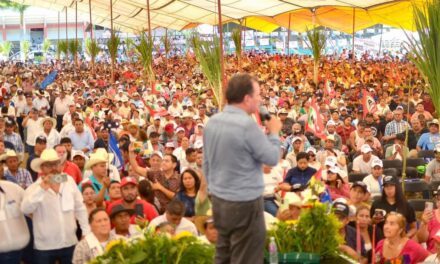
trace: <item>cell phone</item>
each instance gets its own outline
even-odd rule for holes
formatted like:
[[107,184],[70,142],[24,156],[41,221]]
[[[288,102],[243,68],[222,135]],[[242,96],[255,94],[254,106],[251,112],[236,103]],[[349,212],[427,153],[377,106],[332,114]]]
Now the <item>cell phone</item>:
[[135,207],[135,212],[136,216],[143,217],[144,217],[144,212],[143,208],[144,209],[142,204],[136,204]]
[[384,213],[382,209],[375,209],[375,211],[374,216],[379,217],[384,217]]
[[433,202],[426,202],[425,205],[425,209],[432,211],[434,209],[434,205]]
[[57,184],[61,184],[62,183],[67,182],[68,178],[67,180],[68,175],[64,173],[60,174],[57,174],[51,177],[50,181],[53,183]]

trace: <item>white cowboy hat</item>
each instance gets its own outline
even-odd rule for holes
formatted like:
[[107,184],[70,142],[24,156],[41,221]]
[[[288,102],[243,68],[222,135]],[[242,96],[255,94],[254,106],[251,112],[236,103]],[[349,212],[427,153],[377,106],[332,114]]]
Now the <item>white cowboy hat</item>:
[[48,116],[45,117],[41,119],[43,120],[40,121],[40,125],[43,127],[45,122],[47,121],[51,121],[54,128],[55,126],[56,128],[57,123],[56,119]]
[[12,157],[17,157],[18,159],[18,157],[17,153],[13,150],[9,149],[6,149],[6,152],[4,154],[0,155],[0,161],[5,161],[7,158]]
[[60,159],[57,153],[54,149],[45,149],[42,153],[40,157],[33,160],[32,159],[31,166],[32,170],[33,170],[36,172],[41,172],[41,164],[48,162],[60,161]]
[[108,156],[103,155],[103,153],[101,152],[99,153],[92,153],[89,158],[85,166],[86,171],[87,170],[91,169],[94,165],[101,163],[108,163]]

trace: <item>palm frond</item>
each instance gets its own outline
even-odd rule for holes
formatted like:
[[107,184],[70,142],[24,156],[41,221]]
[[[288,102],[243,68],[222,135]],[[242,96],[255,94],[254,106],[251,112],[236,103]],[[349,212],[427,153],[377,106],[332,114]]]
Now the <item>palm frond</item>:
[[165,35],[161,37],[161,41],[164,47],[164,49],[166,57],[168,57],[168,55],[172,48],[172,44],[170,38],[168,34],[165,34]]
[[428,91],[431,97],[438,116],[440,113],[440,0],[435,0],[431,1],[424,1],[424,3],[421,7],[413,3],[414,16],[415,24],[419,38],[418,42],[414,37],[407,35],[408,41],[405,46],[405,47],[409,54],[409,59],[413,62],[424,77],[427,83],[429,84]]
[[215,98],[219,107],[222,105],[223,93],[222,89],[222,85],[221,66],[220,59],[222,55],[220,48],[220,39],[216,36],[213,37],[213,41],[204,41],[200,40],[199,36],[194,33],[191,37],[190,42],[192,43],[192,47],[195,53],[196,57],[199,62],[202,71],[212,89]]
[[66,40],[59,40],[58,44],[57,51],[58,56],[62,54],[64,54],[66,58],[68,54],[68,44]]
[[238,28],[237,28],[232,31],[231,37],[234,43],[235,47],[235,51],[237,59],[240,60],[242,52],[242,37],[241,30]]
[[107,42],[107,46],[109,53],[110,56],[113,62],[116,61],[117,54],[118,52],[118,48],[120,44],[121,40],[119,36],[116,34],[117,30],[113,30],[111,33],[109,40]]
[[43,43],[42,45],[42,49],[45,54],[47,53],[51,45],[51,41],[47,38],[46,38]]
[[315,27],[311,30],[307,30],[307,33],[306,31],[308,42],[307,41],[306,44],[312,51],[314,62],[314,81],[316,85],[318,81],[318,67],[320,59],[325,47],[326,41],[327,38],[324,30],[320,27]]
[[86,53],[90,56],[91,60],[94,61],[96,57],[100,50],[99,45],[98,47],[98,43],[95,39],[91,39],[89,38],[85,40],[85,49]]
[[152,38],[147,37],[143,32],[140,36],[140,40],[139,44],[135,46],[136,50],[139,55],[141,62],[144,67],[146,75],[149,80],[154,80],[154,74],[152,66],[153,58],[153,54],[154,44]]
[[21,52],[23,52],[25,61],[27,60],[29,51],[30,51],[30,42],[26,40],[22,41],[20,43]]
[[81,43],[77,40],[73,39],[69,41],[68,46],[69,51],[72,56],[76,56],[77,54],[81,52],[82,46],[81,48]]
[[13,47],[12,42],[8,41],[4,41],[1,45],[1,53],[5,56],[9,58],[9,56]]

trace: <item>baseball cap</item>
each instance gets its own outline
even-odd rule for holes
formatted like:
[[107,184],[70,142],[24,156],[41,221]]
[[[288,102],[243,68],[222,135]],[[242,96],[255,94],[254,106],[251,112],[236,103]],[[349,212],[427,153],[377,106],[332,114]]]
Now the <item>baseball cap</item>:
[[328,171],[329,171],[336,174],[340,174],[340,170],[339,167],[335,166],[333,166],[329,168]]
[[383,185],[389,184],[393,185],[397,185],[398,184],[398,180],[394,177],[389,175],[385,176],[384,175],[383,181]]
[[185,129],[181,127],[177,127],[179,128],[176,128],[175,133],[184,132],[185,132]]
[[382,160],[378,159],[374,159],[371,164],[372,169],[373,168],[377,166],[381,167],[382,168],[383,168],[383,164]]
[[83,157],[84,159],[88,159],[87,158],[83,151],[79,150],[72,150],[71,157],[72,161],[74,157],[79,156]]
[[169,123],[165,125],[164,129],[166,132],[170,132],[174,131],[174,124],[170,123]]
[[128,176],[126,177],[125,177],[122,179],[120,187],[122,188],[123,187],[129,184],[137,185],[138,184],[135,178],[133,177]]
[[336,124],[333,120],[329,120],[326,125],[327,126],[336,126]]
[[159,115],[155,115],[154,118],[154,120],[161,120],[161,117]]
[[346,217],[350,216],[349,215],[349,206],[347,204],[340,202],[335,202],[332,207],[335,214],[340,214]]
[[309,147],[306,151],[306,153],[312,152],[315,156],[317,152],[315,148],[313,147]]
[[433,119],[432,121],[428,122],[428,126],[435,125],[439,126],[439,120],[437,119]]
[[194,144],[194,148],[196,149],[200,149],[203,148],[203,141],[201,140],[197,140]]
[[163,154],[159,151],[155,151],[151,154],[150,158],[151,157],[155,155],[159,157],[161,159],[163,159]]
[[166,148],[175,148],[174,142],[167,142],[165,145]]
[[337,162],[337,158],[333,156],[328,156],[327,158],[326,156],[325,165],[325,166],[329,166],[332,167],[336,166]]
[[372,150],[370,146],[371,145],[365,144],[364,143],[361,147],[361,152],[363,153],[367,153],[372,152]]
[[334,135],[328,135],[326,138],[326,140],[330,140],[335,142],[336,140]]
[[298,141],[298,140],[302,142],[302,138],[300,137],[296,137],[298,136],[294,137],[293,136],[292,142]]
[[362,189],[365,193],[369,192],[368,193],[370,192],[369,188],[364,182],[360,181],[357,181],[352,184],[351,189],[356,188],[354,187],[358,187],[362,188]]

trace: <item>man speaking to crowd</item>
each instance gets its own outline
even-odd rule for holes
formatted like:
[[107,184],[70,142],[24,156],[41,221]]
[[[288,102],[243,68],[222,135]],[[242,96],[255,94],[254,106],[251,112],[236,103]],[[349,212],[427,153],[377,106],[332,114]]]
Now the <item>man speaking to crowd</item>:
[[212,117],[205,128],[204,139],[204,160],[203,169],[208,182],[208,188],[212,198],[214,222],[219,234],[216,251],[215,263],[263,263],[265,232],[263,197],[264,184],[263,180],[262,165],[276,166],[280,156],[280,141],[278,135],[282,125],[278,119],[274,117],[264,123],[270,135],[265,135],[251,116],[258,109],[261,100],[259,84],[256,79],[247,74],[239,74],[232,77],[229,82],[226,93],[226,98],[228,103],[222,112]]

